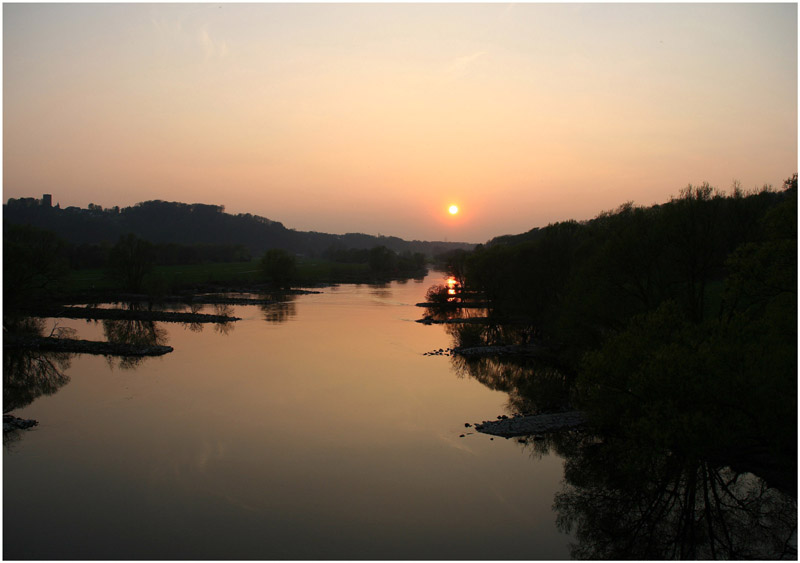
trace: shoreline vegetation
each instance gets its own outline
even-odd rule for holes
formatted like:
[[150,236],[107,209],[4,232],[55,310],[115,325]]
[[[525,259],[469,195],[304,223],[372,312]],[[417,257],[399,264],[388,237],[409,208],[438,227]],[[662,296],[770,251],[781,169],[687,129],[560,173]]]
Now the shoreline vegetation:
[[[709,450],[752,451],[755,443],[796,474],[797,310],[797,175],[778,190],[770,188],[747,193],[736,187],[730,196],[707,185],[688,187],[666,204],[642,207],[628,203],[588,221],[564,221],[518,235],[498,237],[472,250],[456,249],[441,258],[457,287],[432,287],[426,296],[424,324],[442,324],[456,341],[449,353],[462,371],[516,394],[514,401],[537,403],[536,415],[563,409],[583,411],[592,430],[600,435],[621,436],[702,457]],[[128,234],[105,251],[106,267],[70,272],[64,242],[51,232],[7,224],[4,246],[6,307],[13,311],[39,310],[63,317],[150,321],[231,323],[236,317],[154,311],[62,307],[66,303],[110,302],[124,296],[152,304],[173,301],[189,304],[263,304],[325,283],[362,283],[422,277],[428,262],[423,254],[401,254],[382,246],[363,250],[334,248],[323,258],[302,257],[278,248],[268,250],[260,260],[187,266],[155,264],[153,244]],[[542,401],[542,386],[557,399]],[[224,294],[244,292],[261,297],[239,297]]]
[[72,207],[62,210],[47,193],[42,199],[29,198],[11,199],[4,205],[4,264],[8,265],[4,279],[5,303],[23,303],[44,298],[57,302],[100,301],[122,292],[145,293],[153,301],[175,293],[198,293],[219,292],[232,285],[251,292],[346,283],[385,283],[398,279],[421,279],[436,257],[450,251],[473,249],[475,244],[447,242],[405,241],[396,237],[373,236],[356,233],[336,235],[314,232],[305,233],[287,229],[278,222],[247,214],[229,215],[222,206],[159,201],[147,201],[128,208],[104,208],[90,203],[88,210]]
[[[559,527],[579,538],[574,553],[593,559],[665,559],[706,554],[734,559],[796,555],[797,441],[797,176],[781,189],[725,196],[707,186],[689,187],[668,204],[644,208],[627,204],[589,221],[559,223],[512,237],[499,237],[469,252],[461,250],[442,257],[451,279],[428,290],[421,324],[440,325],[453,339],[452,346],[422,354],[448,357],[454,373],[508,395],[506,413],[490,421],[468,424],[460,438],[478,434],[512,439],[536,456],[553,452],[564,458],[564,483],[553,504]],[[293,295],[317,291],[293,288],[323,286],[301,271],[309,264],[284,250],[270,249],[261,261],[231,265],[228,277],[176,281],[165,267],[147,262],[148,242],[126,237],[116,247],[127,255],[114,272],[98,271],[103,283],[64,284],[64,270],[57,269],[57,241],[42,233],[12,229],[10,250],[3,258],[23,260],[3,288],[13,307],[5,311],[3,347],[10,367],[36,365],[49,393],[70,380],[64,373],[72,353],[99,354],[124,369],[172,351],[158,322],[211,323],[222,334],[235,325],[231,305],[256,305],[265,310],[286,305]],[[420,257],[400,256],[384,248],[368,253],[368,263],[350,265],[370,282],[419,276]],[[44,337],[45,317],[99,319],[109,342],[75,341],[73,329],[55,327]],[[5,405],[4,441],[37,424],[6,413],[33,400],[30,392]],[[665,531],[680,530],[675,538],[653,544]],[[206,305],[213,305],[217,316],[198,313]],[[127,308],[84,306],[111,302]],[[656,530],[641,543],[641,529]],[[28,256],[51,258],[26,262]]]
[[[359,235],[303,234],[284,229],[279,223],[250,216],[227,216],[221,207],[154,201],[123,209],[102,209],[92,204],[87,211],[76,208],[61,210],[51,205],[51,199],[24,198],[4,204],[4,299],[13,309],[34,302],[66,303],[112,301],[121,293],[145,294],[150,301],[163,301],[167,296],[227,292],[265,293],[280,290],[290,292],[299,287],[316,287],[344,283],[385,283],[400,279],[421,279],[436,256],[451,249],[471,249],[475,245],[464,243],[436,243]],[[276,229],[284,234],[274,240],[257,236],[252,229],[236,230],[246,224],[254,228]],[[169,231],[152,231],[151,227],[165,224],[174,225]],[[216,242],[201,240],[217,229],[225,232],[211,237]],[[192,225],[191,235],[181,231],[181,225]]]
[[[157,341],[159,332],[156,322],[186,323],[197,327],[202,323],[214,323],[221,332],[230,330],[230,324],[241,319],[230,314],[232,305],[253,305],[279,310],[294,296],[321,292],[312,289],[340,283],[383,283],[396,279],[421,279],[427,272],[427,258],[421,253],[397,252],[384,246],[358,250],[335,246],[323,257],[301,257],[281,248],[268,249],[260,260],[252,260],[236,245],[207,245],[196,247],[177,244],[155,244],[131,234],[121,236],[115,245],[106,244],[74,246],[50,231],[5,222],[4,227],[4,339],[18,348],[60,350],[130,356],[141,351],[112,344],[51,342],[42,335],[24,334],[28,327],[24,318],[67,318],[100,320],[114,339],[144,338]],[[198,253],[218,261],[180,264]],[[34,204],[21,207],[16,202],[11,208],[39,212]],[[198,312],[205,304],[214,306],[216,315]],[[106,303],[123,304],[118,308],[96,307]],[[191,311],[168,311],[173,304]]]
[[136,288],[116,280],[107,269],[68,270],[48,285],[47,292],[33,296],[35,300],[48,300],[63,303],[78,303],[134,301],[175,302],[217,304],[259,304],[254,301],[245,302],[240,298],[223,297],[224,294],[283,294],[296,295],[319,293],[318,289],[341,284],[362,284],[385,283],[405,279],[422,279],[427,273],[427,266],[381,273],[370,270],[367,264],[339,264],[322,260],[297,259],[288,284],[274,283],[265,275],[259,260],[231,263],[211,263],[183,266],[151,265]]
[[[646,464],[666,454],[752,472],[797,499],[797,174],[780,187],[745,192],[736,185],[729,196],[706,184],[688,187],[666,204],[638,208],[630,202],[587,221],[564,221],[518,235],[498,237],[470,252],[454,254],[446,269],[465,299],[454,298],[452,286],[431,287],[422,306],[428,309],[421,324],[441,324],[454,337],[453,347],[425,354],[449,356],[457,371],[510,394],[510,411],[544,416],[559,411],[581,412],[585,418],[584,431],[599,443],[591,448],[640,458]],[[476,300],[487,312],[470,316]]]

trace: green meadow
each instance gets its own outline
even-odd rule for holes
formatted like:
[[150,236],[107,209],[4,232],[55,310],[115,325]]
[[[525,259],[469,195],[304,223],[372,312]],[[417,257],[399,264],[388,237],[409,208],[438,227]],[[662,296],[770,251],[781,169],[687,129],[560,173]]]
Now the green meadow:
[[[259,259],[243,262],[219,263],[206,263],[187,265],[156,266],[145,278],[145,287],[151,290],[174,290],[206,284],[255,284],[263,281]],[[367,281],[370,277],[369,264],[347,264],[319,259],[301,259],[297,263],[297,285],[313,285],[323,283],[341,283]],[[105,269],[101,268],[71,270],[65,281],[65,290],[69,292],[83,292],[97,290],[111,290],[122,289],[119,283],[112,278]]]

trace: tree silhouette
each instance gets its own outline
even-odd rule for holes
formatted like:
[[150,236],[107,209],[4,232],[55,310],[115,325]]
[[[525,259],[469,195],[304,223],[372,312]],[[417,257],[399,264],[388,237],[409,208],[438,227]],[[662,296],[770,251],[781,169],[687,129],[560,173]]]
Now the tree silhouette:
[[774,559],[796,558],[797,551],[791,540],[797,525],[796,501],[752,474],[741,473],[725,465],[648,448],[638,444],[615,440],[598,441],[595,437],[586,436],[579,446],[566,455],[564,487],[556,496],[554,504],[559,528],[566,532],[573,532],[578,541],[570,547],[572,557],[578,559],[652,560],[657,559]]
[[[3,352],[3,413],[27,406],[40,396],[53,394],[71,380],[64,372],[69,369],[73,354],[58,352],[44,352],[28,349],[8,349]],[[44,336],[45,324],[44,319],[27,317],[18,318],[6,317],[4,321],[4,332],[25,336]],[[60,329],[55,325],[50,336],[72,336],[69,330]]]
[[139,238],[132,233],[121,237],[115,246],[111,249],[109,257],[109,268],[111,276],[116,279],[127,289],[133,291],[138,291],[142,289],[145,277],[154,267],[153,252],[153,247],[151,243]]
[[10,309],[21,306],[25,300],[47,297],[64,279],[68,271],[67,250],[65,242],[53,233],[29,226],[9,225],[4,229],[3,246],[3,282],[5,306]]
[[267,251],[261,259],[261,268],[262,274],[268,283],[279,289],[289,289],[296,277],[296,257],[284,249],[275,248]]
[[[164,345],[168,340],[166,329],[153,321],[139,320],[128,320],[104,319],[102,322],[105,335],[109,342],[147,346]],[[144,356],[121,356],[117,357],[107,356],[108,365],[113,368],[115,364],[121,369],[133,369],[140,365],[148,357]],[[135,305],[129,305],[128,309],[135,309]]]

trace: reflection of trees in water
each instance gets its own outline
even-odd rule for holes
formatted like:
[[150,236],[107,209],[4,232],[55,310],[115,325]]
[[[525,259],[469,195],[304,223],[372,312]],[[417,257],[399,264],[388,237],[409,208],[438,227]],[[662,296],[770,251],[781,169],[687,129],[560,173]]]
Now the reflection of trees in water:
[[[109,342],[131,344],[146,346],[165,345],[168,341],[168,334],[166,329],[155,321],[103,319],[102,322],[106,338]],[[136,368],[148,358],[147,356],[106,356],[107,362],[111,368],[129,369]],[[231,316],[233,312],[233,307],[226,304],[213,304],[213,314]],[[216,332],[226,335],[233,329],[233,322],[225,323],[212,323]],[[204,304],[195,303],[188,305],[180,306],[176,309],[187,309],[193,313],[199,313],[205,308]],[[184,327],[193,332],[202,332],[204,323],[194,322],[192,323],[181,323]],[[137,310],[142,307],[136,303],[129,303],[126,309]],[[169,307],[170,311],[176,307]]]
[[[453,319],[472,318],[486,317],[488,314],[488,309],[482,308],[441,307],[425,307],[423,317],[429,318],[436,321],[440,321]],[[451,327],[463,326],[462,325],[447,325],[449,334],[456,336]]]
[[[554,502],[559,527],[562,531],[575,533],[577,541],[570,550],[573,558],[614,559],[796,558],[797,507],[795,498],[767,485],[765,481],[750,473],[739,472],[726,465],[678,454],[676,450],[657,449],[658,433],[676,430],[651,425],[639,428],[646,420],[633,421],[634,428],[621,428],[611,437],[600,438],[580,429],[518,439],[535,459],[554,451],[566,459],[564,483]],[[494,358],[467,359],[455,355],[452,359],[457,375],[473,377],[488,387],[509,393],[509,409],[513,412],[532,412],[549,409],[569,400],[571,381],[556,370],[528,361]],[[525,338],[525,332],[514,334],[514,328],[473,325],[451,325],[447,327],[458,345],[486,345],[516,343]],[[687,442],[697,438],[685,434]]]
[[[457,376],[474,378],[491,389],[508,393],[508,411],[516,413],[532,413],[558,410],[569,405],[572,380],[554,368],[530,359],[487,357],[469,359],[456,355],[451,358]],[[522,324],[481,323],[477,324],[445,324],[445,331],[454,338],[454,347],[464,347],[530,344],[536,333],[531,326]],[[464,309],[461,318],[479,317],[487,314],[485,309]]]
[[296,315],[296,306],[295,301],[298,297],[292,294],[270,293],[261,295],[262,299],[274,301],[270,303],[260,305],[261,310],[265,321],[276,324],[285,322]]
[[458,377],[472,377],[491,389],[509,393],[508,403],[509,411],[517,413],[530,413],[543,412],[561,409],[569,404],[571,380],[557,370],[530,360],[522,360],[502,359],[493,357],[469,359],[457,355],[450,358]]
[[384,299],[390,299],[392,296],[392,291],[389,284],[385,283],[381,284],[375,284],[370,286],[370,294],[379,298]]
[[729,468],[664,452],[649,451],[645,445],[618,440],[601,443],[587,436],[566,454],[565,481],[554,502],[559,528],[569,533],[574,530],[578,542],[571,547],[572,557],[584,559],[708,559],[797,558],[796,543],[791,545],[797,522],[796,501],[776,489],[767,487],[764,481],[749,473],[738,473]]
[[[182,323],[184,328],[186,328],[192,332],[202,332],[203,328],[203,324],[198,322],[192,322],[190,323]],[[187,306],[189,312],[195,314],[200,313],[203,309],[205,305],[198,303],[192,303]]]
[[797,505],[793,497],[767,485],[765,481],[750,473],[736,471],[725,465],[682,456],[618,437],[602,439],[583,430],[570,430],[539,436],[531,436],[517,439],[535,460],[554,451],[565,459],[565,473],[561,491],[556,494],[554,504],[559,530],[573,534],[577,541],[571,545],[571,557],[578,559],[618,560],[701,559],[796,559]]
[[[145,346],[164,345],[168,339],[166,330],[153,321],[137,320],[120,320],[104,319],[102,322],[105,336],[108,342],[140,345]],[[122,369],[131,369],[140,365],[148,357],[144,356],[106,356],[107,362],[112,369],[116,366]]]
[[[70,367],[72,354],[67,353],[45,352],[28,349],[3,350],[3,413],[27,406],[40,396],[52,394],[71,380],[64,372]],[[45,330],[45,319],[29,318],[4,318],[4,331],[17,335],[44,336]],[[75,330],[59,327],[55,324],[48,335],[52,337],[71,337]]]
[[30,404],[38,397],[44,395],[50,395],[69,382],[70,378],[64,373],[70,366],[71,354],[66,353],[44,352],[32,350],[5,350],[3,356],[3,412],[7,413],[13,410],[22,408]]
[[[180,310],[185,310],[193,314],[203,313],[207,307],[211,307],[211,314],[223,316],[233,316],[234,312],[233,307],[229,304],[214,304],[192,303],[177,307]],[[223,323],[212,323],[215,332],[226,335],[234,328],[234,322],[227,322]],[[198,322],[192,322],[190,323],[181,323],[184,329],[188,329],[192,332],[202,332],[204,328],[204,323]]]
[[[232,306],[228,304],[213,304],[213,310],[215,315],[226,316],[233,316],[234,311]],[[234,322],[225,322],[223,323],[213,323],[214,331],[225,336],[234,328]]]
[[[463,347],[507,345],[527,345],[532,343],[536,333],[532,326],[520,324],[480,323],[482,324],[451,324],[445,325],[445,331],[454,338],[454,346]],[[486,315],[486,309],[463,309],[461,313],[444,318],[469,318],[482,317]]]

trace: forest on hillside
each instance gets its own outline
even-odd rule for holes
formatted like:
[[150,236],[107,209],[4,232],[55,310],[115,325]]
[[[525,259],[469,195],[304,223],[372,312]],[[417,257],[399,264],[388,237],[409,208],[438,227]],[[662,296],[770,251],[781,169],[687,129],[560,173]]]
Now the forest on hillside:
[[304,256],[317,257],[324,253],[350,249],[363,250],[382,245],[396,252],[422,253],[429,257],[454,249],[472,249],[474,244],[453,242],[408,241],[392,236],[376,236],[360,233],[335,234],[289,229],[279,222],[248,213],[232,214],[226,213],[223,206],[194,203],[190,204],[157,200],[141,202],[133,206],[103,208],[92,203],[86,208],[53,206],[50,197],[9,199],[3,207],[4,224],[28,225],[53,232],[73,245],[102,246],[114,245],[122,236],[132,234],[156,244],[195,245],[223,245],[241,248],[255,257],[272,248],[279,248]]

